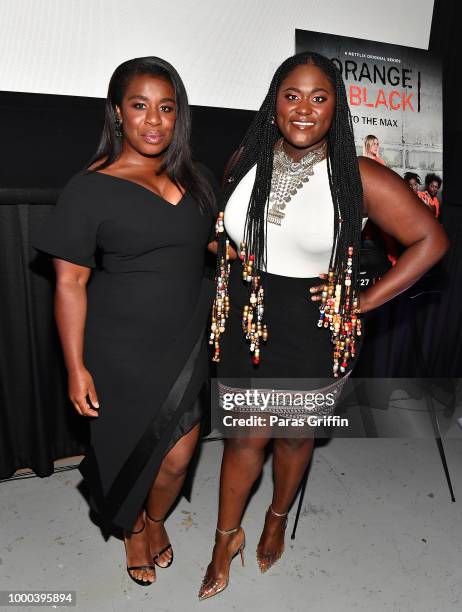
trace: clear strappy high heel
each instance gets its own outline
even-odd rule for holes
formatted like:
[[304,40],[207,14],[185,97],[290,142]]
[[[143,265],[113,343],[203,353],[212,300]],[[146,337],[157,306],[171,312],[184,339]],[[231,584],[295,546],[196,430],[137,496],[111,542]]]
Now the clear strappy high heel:
[[[279,555],[276,556],[274,553],[269,553],[259,552],[257,547],[256,555],[258,564],[261,572],[264,573],[275,563],[280,559],[284,551],[284,546]],[[285,531],[287,525],[288,517],[288,512],[282,513],[278,513],[274,511],[271,503],[266,512],[265,518],[269,511],[276,517],[284,518],[283,529]]]
[[209,579],[208,574],[211,567],[211,563],[208,567],[200,588],[198,596],[200,601],[213,596],[223,591],[228,586],[229,580],[229,569],[232,561],[237,554],[240,553],[242,566],[244,566],[244,556],[243,552],[245,547],[245,534],[241,526],[230,530],[222,530],[218,528],[216,529],[216,533],[226,536],[237,533],[238,531],[242,531],[243,536],[243,540],[235,550],[231,552],[228,569],[228,574],[226,578],[216,579],[207,586]]

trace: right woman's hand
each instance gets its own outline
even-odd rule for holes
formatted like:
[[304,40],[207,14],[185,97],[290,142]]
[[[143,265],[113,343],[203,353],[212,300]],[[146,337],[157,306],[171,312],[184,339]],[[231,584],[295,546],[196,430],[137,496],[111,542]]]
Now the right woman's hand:
[[[100,408],[92,376],[85,368],[82,368],[68,373],[68,394],[70,399],[78,413],[82,416],[99,416],[99,412],[92,407]],[[91,403],[91,407],[87,400],[87,395],[89,398]]]

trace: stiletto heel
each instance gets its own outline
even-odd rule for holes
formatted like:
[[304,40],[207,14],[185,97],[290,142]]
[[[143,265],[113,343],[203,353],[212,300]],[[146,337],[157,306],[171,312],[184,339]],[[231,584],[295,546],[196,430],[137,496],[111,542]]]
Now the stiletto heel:
[[[131,570],[135,570],[139,569],[141,570],[146,569],[150,569],[155,570],[154,566],[150,564],[146,565],[134,566],[127,566],[127,572],[131,579],[138,584],[142,586],[147,586],[151,585],[153,581],[140,579],[136,578],[131,574]],[[136,534],[140,533],[144,530],[146,525],[145,520],[143,523],[143,527],[137,531],[126,531],[127,533],[132,534]],[[126,547],[125,538],[124,543]]]
[[[282,554],[284,551],[284,546],[281,552],[278,556],[272,553],[259,553],[257,547],[256,555],[258,564],[261,572],[264,573],[281,558]],[[266,517],[270,511],[276,517],[284,518],[283,529],[285,531],[287,525],[288,517],[288,512],[282,513],[278,513],[273,510],[271,503],[266,512]]]
[[[173,551],[172,546],[169,542],[164,548],[153,555],[153,560],[156,565],[161,568],[168,568],[172,564],[174,555],[173,556]],[[169,561],[168,561],[166,565],[161,565],[157,560],[163,553],[168,551],[170,549],[171,553],[171,557]],[[153,519],[145,508],[146,515],[151,522],[158,523],[163,523],[165,518],[159,519]]]
[[222,530],[217,527],[216,532],[225,536],[237,533],[238,531],[242,531],[243,537],[243,541],[237,549],[231,553],[228,568],[228,576],[220,581],[220,579],[214,580],[208,587],[206,586],[209,580],[208,573],[211,567],[211,563],[208,567],[200,588],[198,596],[201,601],[216,595],[224,590],[228,586],[229,580],[229,570],[231,563],[235,556],[239,553],[241,558],[241,563],[243,567],[244,565],[245,534],[241,526],[230,530]]

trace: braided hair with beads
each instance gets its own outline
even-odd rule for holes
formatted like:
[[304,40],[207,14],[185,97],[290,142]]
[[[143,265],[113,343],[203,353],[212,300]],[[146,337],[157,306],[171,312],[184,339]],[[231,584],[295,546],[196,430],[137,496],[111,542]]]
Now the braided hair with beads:
[[[326,135],[327,145],[327,168],[334,209],[334,240],[329,264],[328,285],[322,296],[318,326],[330,328],[333,345],[333,372],[335,377],[346,372],[349,359],[355,357],[355,338],[361,334],[361,321],[358,315],[360,234],[362,226],[362,187],[354,140],[352,120],[341,73],[331,60],[315,52],[302,52],[286,59],[275,72],[267,94],[228,169],[225,179],[224,202],[228,201],[236,186],[256,163],[256,175],[249,202],[240,254],[243,266],[243,278],[249,282],[249,304],[243,308],[243,330],[250,344],[254,365],[260,361],[260,339],[266,340],[269,332],[264,323],[264,297],[265,278],[260,273],[266,270],[267,250],[266,239],[266,215],[271,188],[274,148],[281,136],[275,121],[277,93],[282,82],[291,71],[301,64],[312,64],[320,68],[335,87],[335,108],[331,125]],[[214,362],[220,360],[219,337],[224,331],[229,308],[228,285],[229,266],[228,249],[229,241],[224,230],[223,215],[221,212],[216,225],[218,244],[216,280],[217,290],[212,316],[210,343],[215,346]]]

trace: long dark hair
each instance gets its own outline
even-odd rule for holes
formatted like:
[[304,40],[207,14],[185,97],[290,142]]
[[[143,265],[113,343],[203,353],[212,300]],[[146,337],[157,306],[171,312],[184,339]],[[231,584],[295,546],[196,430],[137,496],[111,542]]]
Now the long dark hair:
[[[327,168],[334,209],[334,237],[329,265],[327,286],[322,295],[318,327],[330,328],[333,347],[333,371],[335,378],[346,373],[349,359],[356,356],[356,337],[361,335],[361,321],[357,318],[358,306],[360,239],[362,222],[362,187],[353,134],[352,121],[341,74],[331,61],[317,53],[305,52],[293,56],[284,61],[274,75],[267,94],[230,165],[225,177],[224,200],[228,200],[236,186],[256,163],[256,174],[246,214],[243,244],[240,250],[244,278],[249,284],[249,300],[243,310],[243,328],[255,366],[260,362],[260,337],[264,343],[271,333],[265,324],[263,303],[266,285],[266,268],[267,254],[265,213],[269,200],[273,167],[274,147],[281,136],[275,120],[277,94],[282,81],[297,66],[310,63],[320,68],[334,85],[336,96],[333,119],[327,134]],[[224,229],[222,212],[217,224],[218,242],[216,280],[216,295],[212,311],[212,322],[209,343],[215,346],[213,361],[220,361],[220,336],[224,332],[229,310],[229,265],[227,247],[229,240]]]
[[122,150],[122,138],[117,136],[115,127],[117,117],[115,106],[121,106],[125,92],[130,81],[134,76],[146,74],[153,76],[161,76],[167,79],[172,85],[174,89],[176,102],[176,118],[172,141],[165,152],[161,166],[156,174],[166,171],[169,177],[176,185],[185,188],[198,203],[201,210],[215,213],[216,207],[213,191],[209,184],[193,164],[190,141],[191,133],[191,117],[186,90],[182,80],[175,68],[165,60],[157,57],[149,56],[126,61],[117,67],[110,80],[105,108],[105,117],[102,135],[97,150],[87,166],[102,158],[107,158],[92,170],[99,170],[107,167],[120,157]]
[[[351,288],[354,294],[358,289],[360,240],[362,221],[362,187],[354,140],[352,121],[342,77],[334,63],[322,55],[312,52],[302,52],[286,59],[275,72],[267,94],[244,138],[234,162],[230,164],[225,180],[224,199],[228,200],[236,186],[256,163],[256,175],[249,203],[244,240],[247,245],[248,253],[253,253],[255,269],[264,271],[266,267],[265,212],[271,188],[274,146],[281,136],[275,121],[277,94],[282,81],[293,69],[302,64],[312,64],[320,68],[335,87],[336,98],[334,116],[327,135],[327,167],[334,208],[334,241],[329,266],[333,270],[337,282],[343,282],[348,256],[348,247],[353,246]],[[224,231],[220,236],[218,263],[225,250]],[[342,300],[346,297],[343,291]]]

